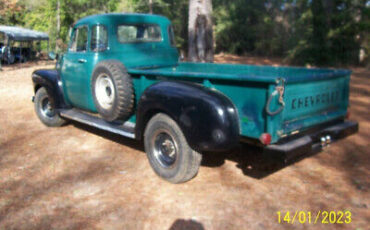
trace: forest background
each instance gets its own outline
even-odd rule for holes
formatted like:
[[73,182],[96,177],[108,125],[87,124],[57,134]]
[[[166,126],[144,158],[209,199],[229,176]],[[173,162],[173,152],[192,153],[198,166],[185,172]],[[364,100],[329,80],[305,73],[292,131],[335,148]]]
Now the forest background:
[[[214,52],[281,58],[287,63],[297,65],[333,66],[360,65],[370,66],[369,62],[370,44],[369,36],[370,26],[370,0],[364,0],[206,0],[195,0],[211,2],[211,16]],[[68,41],[69,28],[80,18],[94,14],[113,12],[121,12],[152,13],[167,16],[173,23],[177,46],[182,53],[187,57],[189,42],[189,5],[193,0],[36,0],[0,0],[0,24],[19,26],[49,33],[52,49],[65,48]]]

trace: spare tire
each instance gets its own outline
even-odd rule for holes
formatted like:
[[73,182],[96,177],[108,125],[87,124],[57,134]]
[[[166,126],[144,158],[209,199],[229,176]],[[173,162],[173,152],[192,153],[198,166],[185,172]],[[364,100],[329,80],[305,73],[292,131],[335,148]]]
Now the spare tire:
[[94,102],[97,109],[102,118],[108,121],[125,120],[131,115],[134,104],[134,92],[132,80],[123,64],[117,61],[111,60],[109,61],[103,61],[97,64],[93,72],[92,77],[91,85]]

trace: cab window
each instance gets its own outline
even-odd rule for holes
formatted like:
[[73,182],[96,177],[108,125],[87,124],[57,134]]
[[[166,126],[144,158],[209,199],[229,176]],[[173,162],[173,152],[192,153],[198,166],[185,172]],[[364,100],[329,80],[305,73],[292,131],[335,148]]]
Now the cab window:
[[171,46],[176,46],[174,31],[172,26],[169,26],[168,29],[168,33]]
[[148,24],[138,24],[134,25],[119,25],[117,30],[117,34],[119,42],[123,43],[134,42],[157,42],[162,41],[161,29],[158,25]]
[[101,52],[107,49],[108,45],[108,36],[106,27],[103,25],[96,25],[92,27],[91,34],[91,46],[90,44],[91,51],[96,52]]
[[88,35],[88,29],[86,26],[82,26],[82,27],[77,28],[74,32],[71,45],[69,50],[73,52],[83,52],[87,51]]

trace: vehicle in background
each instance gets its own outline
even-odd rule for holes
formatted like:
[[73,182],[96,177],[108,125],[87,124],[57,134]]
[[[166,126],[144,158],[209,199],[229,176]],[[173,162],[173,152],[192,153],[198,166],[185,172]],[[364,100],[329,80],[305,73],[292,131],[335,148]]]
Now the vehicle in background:
[[22,28],[18,27],[0,26],[0,47],[2,55],[0,61],[3,61],[8,64],[12,64],[16,62],[25,62],[36,58],[37,52],[41,52],[41,42],[46,40],[47,44],[47,48],[49,51],[49,36],[45,33],[40,32]]

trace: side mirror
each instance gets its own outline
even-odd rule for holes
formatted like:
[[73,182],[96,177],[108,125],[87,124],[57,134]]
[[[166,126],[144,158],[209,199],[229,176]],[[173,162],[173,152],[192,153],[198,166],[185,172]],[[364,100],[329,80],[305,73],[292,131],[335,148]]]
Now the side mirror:
[[49,52],[48,56],[49,58],[49,59],[53,60],[57,60],[58,59],[58,55],[53,52]]

